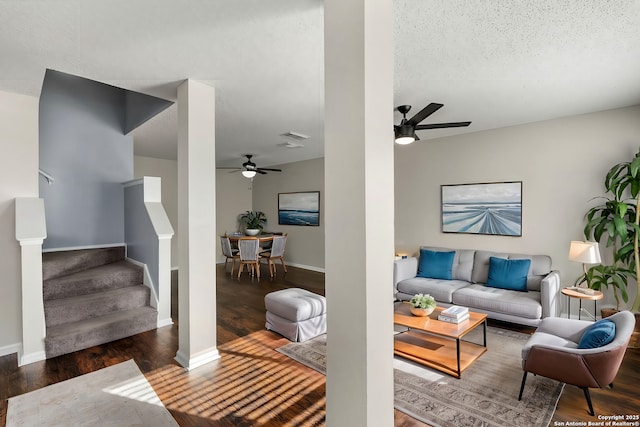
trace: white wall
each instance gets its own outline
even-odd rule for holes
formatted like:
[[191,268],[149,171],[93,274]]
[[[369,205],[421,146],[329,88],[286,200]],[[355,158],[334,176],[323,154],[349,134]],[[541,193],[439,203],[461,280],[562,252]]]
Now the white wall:
[[[231,233],[238,229],[237,216],[245,211],[252,209],[251,191],[250,182],[239,173],[231,173],[227,170],[218,170],[216,176],[217,234],[221,235],[226,232]],[[134,156],[134,174],[136,179],[145,176],[156,176],[162,178],[162,201],[163,205],[175,232],[171,245],[172,268],[177,268],[178,262],[178,226],[177,161],[140,156]],[[224,257],[221,252],[220,244],[216,241],[216,262],[224,262]]]
[[[285,255],[285,259],[287,263],[305,268],[324,271],[325,261],[325,253],[324,234],[325,228],[324,205],[324,159],[320,158],[277,166],[282,172],[271,172],[266,175],[259,175],[254,178],[253,185],[253,210],[265,211],[268,221],[266,229],[270,231],[278,231],[288,233],[287,245]],[[278,224],[278,193],[289,192],[300,192],[303,191],[320,191],[320,226],[295,226]]]
[[[232,233],[239,230],[238,216],[248,210],[252,210],[252,193],[250,180],[244,177],[238,172],[229,173],[229,170],[216,170],[216,231],[218,236],[228,233]],[[225,258],[222,253],[220,242],[218,240],[216,247],[217,262],[224,262]]]
[[136,180],[145,176],[153,176],[161,178],[162,204],[174,230],[174,235],[171,241],[171,262],[172,268],[177,268],[178,262],[178,217],[177,210],[178,206],[177,199],[177,161],[138,156],[134,156],[134,176]]
[[[584,213],[597,203],[590,199],[604,194],[604,178],[607,171],[615,163],[631,160],[640,147],[640,106],[613,110],[434,140],[422,140],[408,146],[395,148],[395,164],[396,206],[395,221],[396,251],[414,254],[420,245],[435,245],[456,248],[473,248],[534,254],[549,254],[553,260],[553,268],[561,270],[562,285],[569,286],[581,273],[581,265],[567,260],[570,240],[583,240]],[[502,181],[523,181],[522,237],[513,237],[441,233],[440,186],[446,184],[497,182]],[[635,294],[635,288],[631,286],[630,302]],[[608,295],[604,302],[612,304],[612,298]]]
[[0,92],[0,164],[0,225],[0,270],[2,277],[0,288],[0,349],[0,355],[16,352],[21,341],[21,282],[20,247],[15,237],[15,228],[14,197],[38,197],[38,98],[8,93]]

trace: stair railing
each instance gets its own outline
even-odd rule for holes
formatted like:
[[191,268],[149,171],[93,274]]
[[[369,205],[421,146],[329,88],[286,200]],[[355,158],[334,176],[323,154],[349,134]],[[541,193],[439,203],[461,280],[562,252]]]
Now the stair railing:
[[54,178],[50,175],[42,170],[43,169],[38,169],[38,171],[39,175],[40,175],[46,179],[47,183],[47,184],[52,185]]

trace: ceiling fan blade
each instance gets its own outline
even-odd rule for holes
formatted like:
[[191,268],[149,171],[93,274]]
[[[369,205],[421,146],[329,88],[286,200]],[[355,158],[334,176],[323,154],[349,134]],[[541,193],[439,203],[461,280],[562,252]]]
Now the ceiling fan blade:
[[428,105],[411,118],[412,119],[407,120],[406,124],[413,126],[417,125],[421,122],[426,118],[435,112],[443,106],[443,104],[435,103],[431,103]]
[[266,172],[261,169],[255,169],[255,172],[262,174],[267,174],[267,172]]
[[470,122],[454,122],[450,123],[441,123],[433,124],[419,125],[415,127],[415,131],[416,130],[437,129],[442,128],[465,127],[468,126],[472,123]]
[[266,171],[274,171],[279,172],[283,171],[281,169],[265,168],[259,168],[259,170]]

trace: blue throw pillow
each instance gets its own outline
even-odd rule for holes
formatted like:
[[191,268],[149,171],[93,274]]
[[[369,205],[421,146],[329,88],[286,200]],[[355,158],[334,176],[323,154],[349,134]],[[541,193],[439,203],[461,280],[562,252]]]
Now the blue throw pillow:
[[587,328],[583,334],[578,344],[578,349],[597,348],[609,344],[615,337],[615,324],[613,321],[606,319],[602,319]]
[[488,275],[487,286],[505,289],[521,291],[526,291],[527,277],[531,262],[529,259],[507,259],[494,257],[490,257],[489,270]]
[[433,251],[421,249],[417,277],[451,280],[452,278],[452,266],[455,254],[455,251]]

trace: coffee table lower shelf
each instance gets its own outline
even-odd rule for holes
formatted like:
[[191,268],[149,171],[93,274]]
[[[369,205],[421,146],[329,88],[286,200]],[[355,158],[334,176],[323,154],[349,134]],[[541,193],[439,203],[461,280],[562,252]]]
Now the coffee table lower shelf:
[[487,347],[459,339],[455,339],[437,336],[415,330],[409,330],[394,336],[394,354],[435,369],[460,379],[463,371],[467,369],[474,361],[487,351]]

